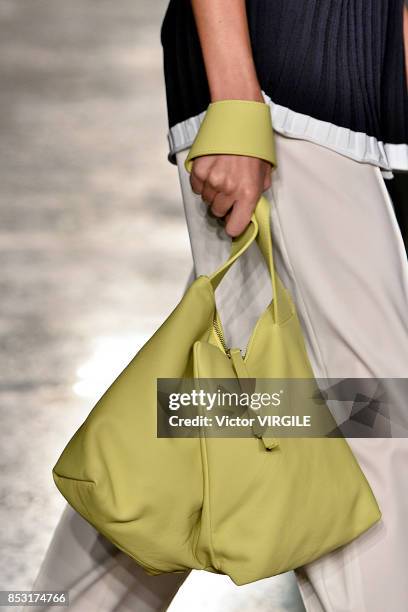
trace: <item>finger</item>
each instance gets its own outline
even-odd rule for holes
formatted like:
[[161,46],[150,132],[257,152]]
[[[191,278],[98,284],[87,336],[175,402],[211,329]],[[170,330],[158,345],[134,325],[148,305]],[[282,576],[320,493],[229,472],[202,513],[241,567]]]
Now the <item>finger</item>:
[[204,184],[203,181],[198,178],[195,174],[191,174],[190,177],[190,184],[193,192],[200,195],[202,194]]
[[202,198],[204,202],[211,206],[212,206],[214,200],[218,192],[207,182],[209,181],[205,181],[204,184],[202,192]]
[[226,220],[225,229],[226,232],[229,236],[234,237],[239,236],[246,228],[249,225],[253,210],[246,207],[240,206],[239,202],[234,205],[227,221]]
[[272,179],[271,172],[267,172],[264,179],[263,187],[263,191],[265,191],[271,188],[272,184]]
[[192,188],[194,192],[198,194],[202,194],[205,182],[207,179],[209,171],[214,161],[211,156],[201,156],[193,159],[191,171],[190,176],[190,183]]
[[220,192],[216,194],[211,207],[211,211],[213,215],[220,218],[224,217],[227,213],[232,207],[235,200],[233,196]]
[[233,237],[240,235],[245,230],[249,223],[253,212],[259,199],[259,193],[250,185],[242,187],[237,194],[237,200],[232,209],[231,215],[225,226],[226,233]]

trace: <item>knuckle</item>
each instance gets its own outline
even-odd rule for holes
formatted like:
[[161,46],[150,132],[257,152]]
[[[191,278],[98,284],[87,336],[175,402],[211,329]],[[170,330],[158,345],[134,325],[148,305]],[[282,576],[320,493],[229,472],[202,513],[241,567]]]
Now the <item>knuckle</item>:
[[194,166],[191,173],[193,177],[197,179],[202,182],[206,180],[207,174],[206,168],[201,165],[194,165]]
[[250,183],[242,185],[240,192],[241,196],[246,200],[251,200],[256,198],[257,196],[257,191],[254,185]]
[[236,188],[236,183],[234,179],[230,177],[227,177],[224,182],[224,187],[225,193],[230,194],[234,192]]
[[197,178],[202,181],[206,179],[208,175],[209,171],[209,163],[207,157],[196,157],[193,162],[191,174]]
[[208,178],[209,182],[213,187],[220,188],[223,186],[224,182],[224,177],[223,173],[218,170],[214,170],[209,173],[209,177]]
[[194,193],[200,193],[202,189],[202,184],[199,180],[198,182],[194,176],[190,176],[190,186]]

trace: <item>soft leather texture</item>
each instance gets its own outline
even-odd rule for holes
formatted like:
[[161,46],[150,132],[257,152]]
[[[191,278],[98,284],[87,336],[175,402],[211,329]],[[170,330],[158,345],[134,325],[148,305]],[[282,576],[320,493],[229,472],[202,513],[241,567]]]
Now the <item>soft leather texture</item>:
[[[191,568],[226,574],[238,585],[269,577],[303,565],[353,540],[380,519],[381,513],[370,487],[344,438],[265,438],[253,436],[245,438],[156,438],[156,378],[234,378],[245,372],[253,378],[314,378],[293,300],[278,276],[274,265],[269,222],[269,203],[262,195],[247,231],[233,241],[230,259],[211,276],[200,276],[190,286],[179,304],[108,389],[64,449],[53,470],[55,484],[70,504],[97,529],[152,574],[185,570]],[[275,297],[256,325],[244,357],[235,349],[233,358],[224,349],[214,328],[216,308],[214,291],[231,265],[256,238],[270,271]]]
[[185,161],[186,171],[191,172],[193,160],[198,156],[213,154],[236,154],[260,158],[270,162],[272,166],[276,166],[276,161],[274,139],[270,109],[266,103],[256,101],[227,99],[210,103]]

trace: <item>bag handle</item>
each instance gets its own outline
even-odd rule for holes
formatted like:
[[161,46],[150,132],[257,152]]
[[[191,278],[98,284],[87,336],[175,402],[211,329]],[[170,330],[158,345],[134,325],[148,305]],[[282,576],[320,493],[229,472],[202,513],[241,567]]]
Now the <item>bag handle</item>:
[[251,218],[250,223],[244,232],[239,236],[232,240],[230,255],[227,261],[222,264],[218,269],[209,276],[213,289],[216,289],[227,272],[235,261],[247,250],[254,240],[256,240],[268,268],[273,290],[273,298],[272,302],[274,318],[275,323],[279,324],[285,321],[292,313],[292,306],[285,288],[278,274],[274,262],[270,218],[270,205],[266,197],[262,195]]
[[252,243],[257,238],[259,229],[257,220],[254,213],[250,219],[250,223],[244,232],[239,235],[239,236],[232,239],[230,254],[228,260],[221,265],[218,269],[209,276],[213,289],[216,289],[225,275],[232,265],[249,247]]

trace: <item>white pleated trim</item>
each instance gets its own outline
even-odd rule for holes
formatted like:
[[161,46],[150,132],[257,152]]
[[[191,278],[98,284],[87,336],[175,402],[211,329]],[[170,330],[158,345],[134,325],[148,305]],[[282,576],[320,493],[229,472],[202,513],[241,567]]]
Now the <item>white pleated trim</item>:
[[[393,170],[408,171],[408,144],[394,144],[384,143],[362,132],[358,132],[296,112],[292,110],[274,103],[266,93],[262,92],[265,101],[270,107],[273,127],[275,131],[285,136],[310,141],[330,149],[359,162],[368,163],[381,167],[384,177],[391,178]],[[175,156],[176,152],[190,147],[197,133],[206,111],[191,117],[171,127],[167,135],[169,146],[168,160],[172,163],[176,163]]]

